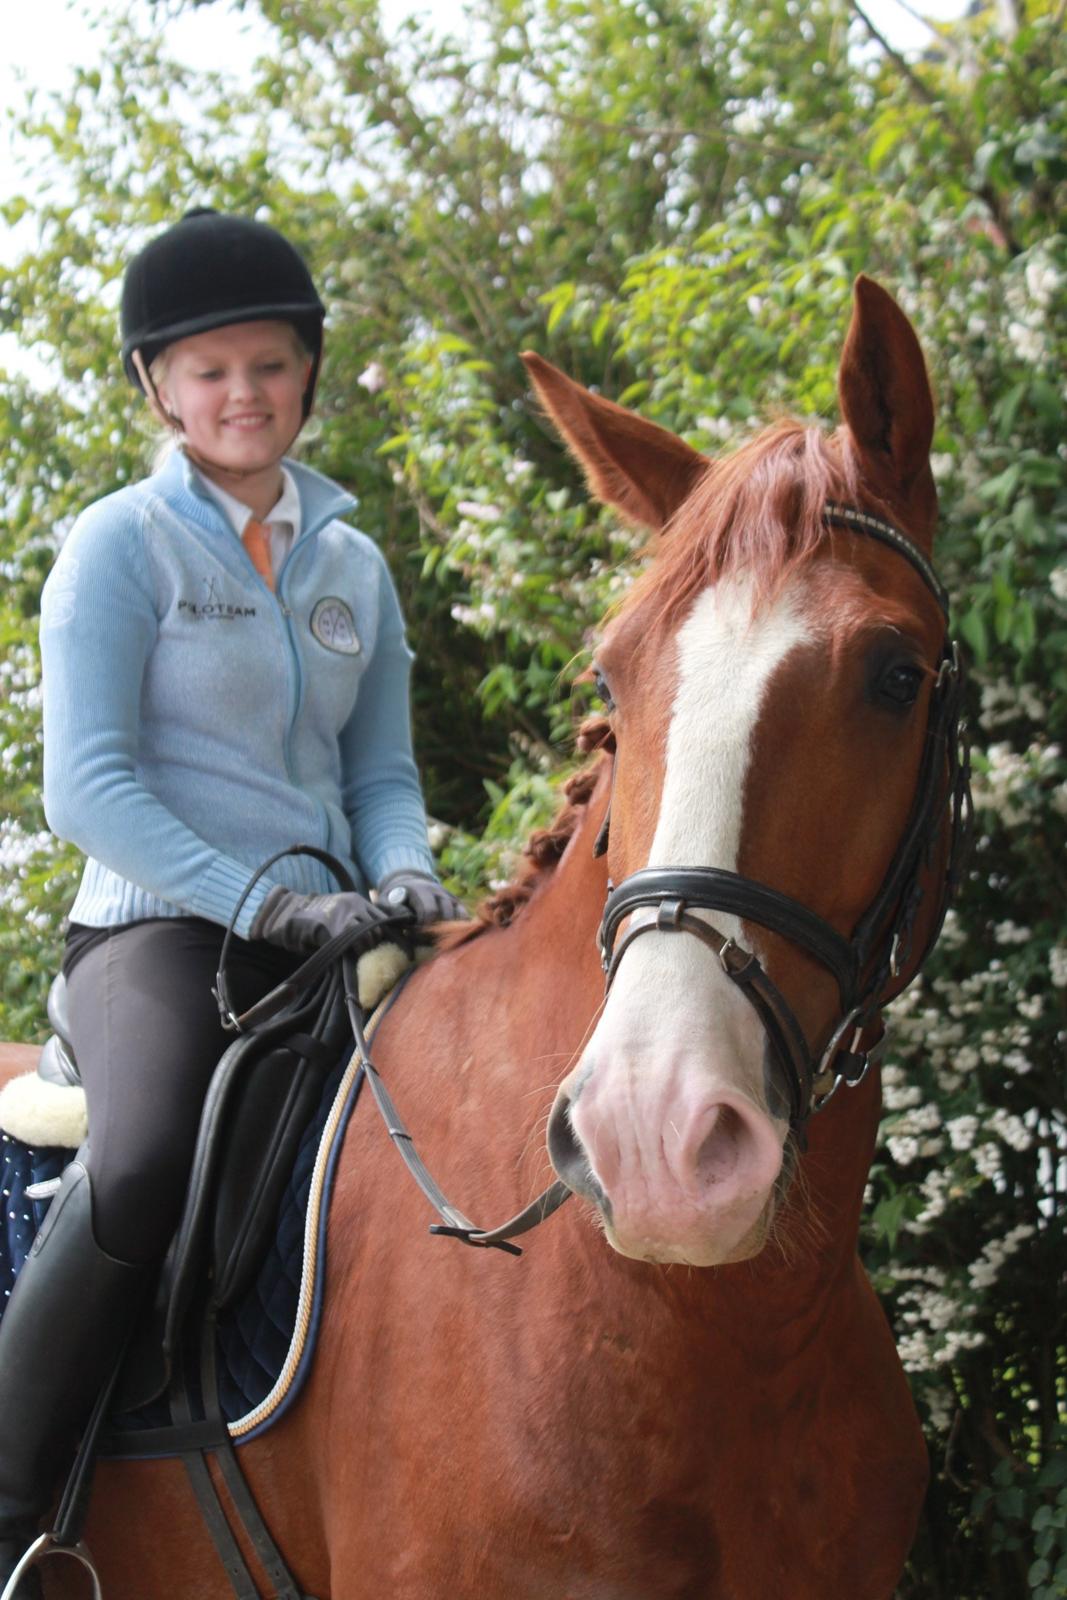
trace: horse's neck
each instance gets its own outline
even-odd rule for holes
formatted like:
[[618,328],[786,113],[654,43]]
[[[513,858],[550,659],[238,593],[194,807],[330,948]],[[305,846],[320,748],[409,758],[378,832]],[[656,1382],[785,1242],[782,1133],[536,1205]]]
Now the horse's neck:
[[504,1074],[503,1091],[514,1095],[528,1117],[548,1111],[557,1086],[572,1065],[603,1005],[604,982],[596,938],[607,890],[607,871],[604,858],[593,853],[609,801],[610,765],[606,763],[589,803],[581,808],[573,835],[557,865],[546,872],[509,927],[488,932],[456,952],[456,981],[473,995],[478,1020],[464,1042],[497,1080]]

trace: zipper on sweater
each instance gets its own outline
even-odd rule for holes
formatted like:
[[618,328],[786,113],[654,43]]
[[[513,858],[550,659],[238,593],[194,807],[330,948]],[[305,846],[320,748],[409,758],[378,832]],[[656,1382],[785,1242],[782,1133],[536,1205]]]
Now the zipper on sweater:
[[292,611],[282,598],[281,589],[282,580],[298,541],[290,545],[276,574],[273,589],[269,590],[281,614],[283,632],[290,655],[295,688],[284,740],[283,751],[286,769],[291,782],[298,788],[292,757],[292,739],[303,696],[303,678],[298,650],[292,622]]
[[[297,539],[291,543],[276,575],[273,589],[266,584],[238,535],[237,542],[245,559],[263,590],[276,604],[280,613],[285,637],[292,661],[295,692],[283,740],[283,761],[288,778],[299,795],[314,805],[320,817],[320,844],[327,849],[330,844],[330,823],[328,811],[323,801],[302,788],[295,775],[292,754],[292,738],[303,695],[303,678],[293,624],[293,611],[282,599],[278,591],[285,571],[298,552],[311,548],[314,537],[323,527],[353,508],[354,502],[346,497],[310,519]],[[234,532],[230,518],[213,499],[210,504],[216,515],[215,526]],[[194,494],[188,497],[199,513],[194,519],[203,524],[203,502],[207,497]]]
[[[283,751],[286,769],[292,784],[305,799],[312,801],[318,811],[320,824],[320,846],[328,849],[330,842],[329,816],[324,801],[310,794],[301,787],[295,774],[292,752],[292,739],[303,698],[303,675],[299,650],[296,641],[292,609],[284,602],[277,588],[271,592],[281,614],[283,629],[291,658],[295,691],[285,736]],[[285,569],[293,553],[291,547],[275,580],[279,587]]]
[[283,745],[283,752],[286,770],[291,782],[298,787],[292,756],[292,739],[301,706],[303,687],[301,666],[292,627],[291,611],[277,600],[281,616],[281,628],[290,659],[292,679],[292,696]]

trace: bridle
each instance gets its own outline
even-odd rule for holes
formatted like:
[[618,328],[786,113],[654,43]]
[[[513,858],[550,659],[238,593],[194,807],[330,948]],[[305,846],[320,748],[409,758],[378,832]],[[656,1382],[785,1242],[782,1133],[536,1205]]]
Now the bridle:
[[[930,701],[924,748],[912,807],[899,844],[875,898],[848,938],[803,904],[773,888],[730,871],[701,867],[643,868],[609,888],[598,937],[608,991],[626,951],[637,938],[652,932],[690,933],[714,950],[725,973],[757,1011],[787,1088],[790,1128],[802,1144],[808,1118],[827,1104],[841,1084],[857,1086],[886,1046],[879,1011],[918,972],[933,948],[962,871],[971,819],[968,748],[960,724],[964,673],[958,645],[948,635],[948,596],[929,560],[901,530],[866,511],[832,502],[823,507],[826,524],[844,526],[886,544],[910,563],[938,603],[947,624]],[[757,957],[691,910],[721,911],[768,929],[797,944],[831,972],[839,988],[840,1012],[821,1050],[813,1052],[795,1014]],[[920,958],[912,961],[915,921],[924,894],[923,877],[931,870],[946,823],[949,843],[936,911]],[[620,926],[632,912],[654,908],[655,918],[632,924],[616,944]],[[599,855],[608,848],[608,818],[594,848]],[[888,992],[910,967],[910,975],[892,994]]]

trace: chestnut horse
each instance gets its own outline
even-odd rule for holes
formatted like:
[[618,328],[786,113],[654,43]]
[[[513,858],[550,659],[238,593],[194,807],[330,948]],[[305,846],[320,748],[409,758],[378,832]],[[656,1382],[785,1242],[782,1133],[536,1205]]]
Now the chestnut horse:
[[[913,820],[944,648],[945,620],[928,570],[937,504],[928,459],[934,412],[922,356],[911,325],[884,290],[860,278],[840,371],[841,428],[778,423],[720,462],[528,357],[536,392],[601,499],[657,534],[653,560],[603,632],[596,657],[610,713],[585,735],[594,755],[554,829],[534,840],[526,874],[414,977],[376,1034],[374,1057],[448,1195],[485,1224],[518,1211],[551,1175],[544,1134],[560,1171],[581,1195],[529,1237],[522,1260],[428,1235],[429,1213],[367,1102],[348,1130],[330,1217],[326,1318],[308,1386],[280,1423],[238,1452],[262,1510],[307,1595],[339,1600],[888,1600],[910,1546],[927,1478],[927,1453],[891,1333],[857,1256],[858,1221],[880,1108],[876,1069],[809,1118],[810,1075],[795,1079],[789,1059],[817,1057],[841,1023],[841,979],[810,928],[839,953],[876,903]],[[231,1591],[176,1462],[101,1463],[87,1533],[109,1600],[223,1600]],[[877,1034],[879,1003],[909,980],[936,931],[951,817],[941,760],[918,880],[907,885],[912,933],[878,969],[849,1044],[858,1059]],[[610,887],[645,869],[659,886],[694,868],[774,891],[759,916],[739,905],[683,911],[663,893],[619,934],[608,1000],[596,937]],[[835,503],[903,531],[907,546],[826,518]],[[45,1576],[50,1600],[80,1592],[60,1561]]]

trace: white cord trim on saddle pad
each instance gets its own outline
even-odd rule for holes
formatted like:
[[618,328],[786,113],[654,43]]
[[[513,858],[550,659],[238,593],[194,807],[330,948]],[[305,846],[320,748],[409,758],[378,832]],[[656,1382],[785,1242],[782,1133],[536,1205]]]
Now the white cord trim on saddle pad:
[[9,1081],[0,1092],[0,1129],[32,1148],[53,1147],[76,1149],[86,1140],[88,1129],[85,1092],[77,1085],[61,1086],[39,1078],[34,1070]]
[[[294,1327],[286,1359],[272,1389],[252,1411],[228,1425],[230,1436],[238,1441],[268,1420],[288,1394],[305,1351],[307,1343],[319,1264],[320,1220],[323,1202],[326,1173],[346,1101],[360,1069],[354,1054],[344,1073],[321,1136],[314,1167],[305,1220],[303,1266]],[[372,1038],[381,1014],[381,1008],[369,1020],[365,1032],[368,1042]]]

